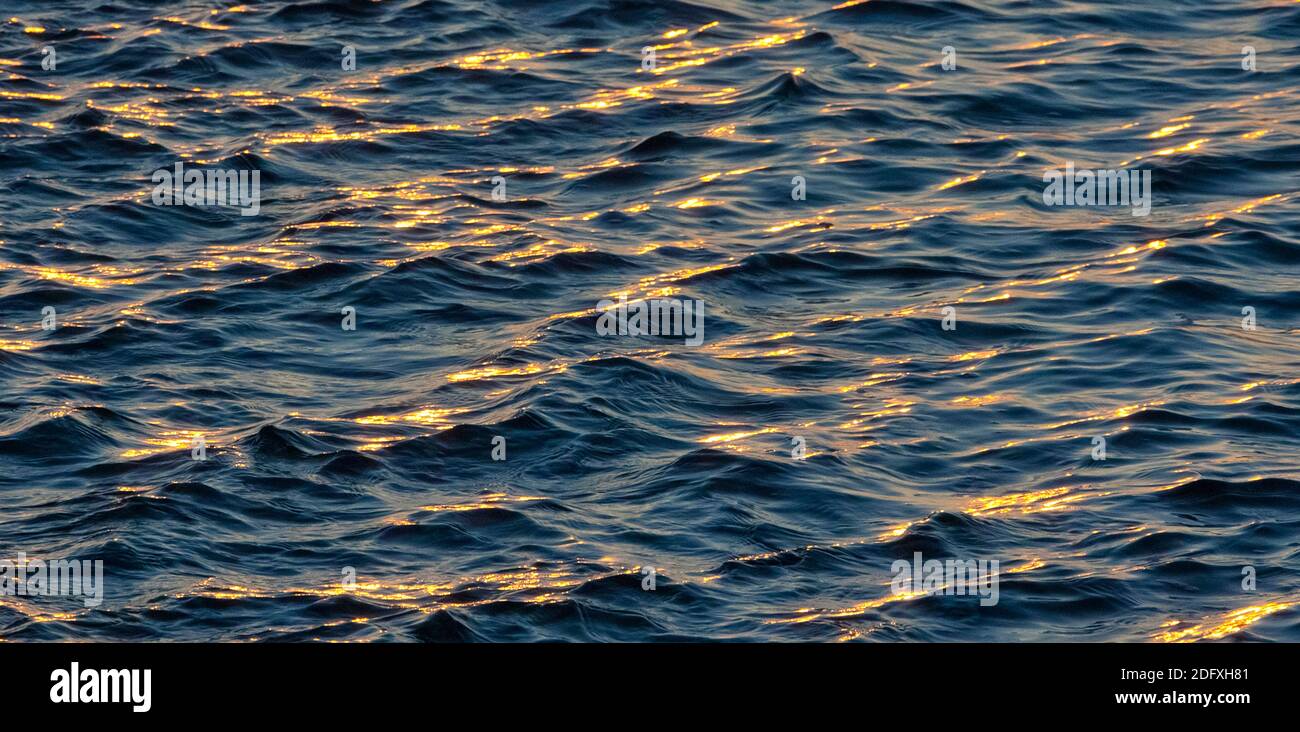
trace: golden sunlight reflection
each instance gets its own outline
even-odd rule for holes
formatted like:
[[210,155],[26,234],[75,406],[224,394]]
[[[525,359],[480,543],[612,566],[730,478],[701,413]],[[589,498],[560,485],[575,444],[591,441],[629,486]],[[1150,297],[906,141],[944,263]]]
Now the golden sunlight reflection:
[[724,444],[764,434],[768,434],[778,431],[773,427],[768,427],[755,430],[743,430],[709,436],[696,440],[700,443],[713,445],[716,444]]
[[[972,499],[963,510],[973,516],[987,516],[1002,515],[1014,513],[1024,515],[1042,512],[1062,510],[1070,504],[1088,498],[1090,494],[1081,492],[1081,488],[1060,487],[991,497],[983,497]],[[1103,493],[1091,495],[1106,495]]]
[[125,459],[131,459],[150,456],[170,451],[189,450],[195,445],[198,438],[203,438],[206,448],[216,448],[216,444],[208,442],[203,431],[183,429],[179,430],[161,430],[157,436],[147,438],[143,441],[148,447],[131,448],[122,452],[121,457]]
[[[933,102],[969,90],[894,35],[865,31],[914,21],[872,0],[834,0],[784,18],[668,14],[630,43],[606,43],[597,32],[437,43],[430,53],[371,53],[359,70],[287,83],[277,75],[222,73],[296,41],[257,24],[266,10],[255,5],[145,13],[147,28],[107,22],[77,30],[111,47],[188,38],[180,75],[160,83],[107,67],[83,76],[36,76],[30,50],[66,40],[72,30],[48,17],[10,18],[6,31],[21,44],[1,60],[0,135],[58,149],[79,130],[127,151],[163,151],[196,166],[259,160],[281,172],[274,208],[249,237],[223,225],[192,239],[177,225],[163,241],[127,228],[142,257],[113,259],[94,245],[105,216],[137,213],[151,202],[142,178],[108,191],[60,191],[29,233],[55,253],[30,255],[31,241],[0,242],[0,277],[17,296],[28,286],[58,293],[60,333],[43,334],[34,311],[0,333],[0,358],[16,369],[15,393],[39,393],[39,405],[4,424],[5,440],[39,422],[117,405],[115,388],[142,394],[141,409],[103,451],[134,473],[101,481],[112,502],[165,501],[165,486],[183,472],[168,455],[203,445],[229,458],[234,484],[257,471],[257,455],[240,454],[238,436],[285,417],[316,443],[368,452],[366,463],[394,462],[411,452],[391,447],[463,425],[498,426],[525,407],[565,423],[584,383],[612,385],[607,403],[579,404],[594,414],[663,407],[647,428],[674,434],[671,450],[703,453],[783,478],[792,436],[808,436],[802,479],[825,467],[841,471],[833,497],[803,496],[827,526],[797,527],[819,544],[741,556],[738,561],[785,560],[802,550],[858,544],[882,553],[948,528],[950,519],[1028,537],[1003,572],[1059,576],[1081,569],[1107,578],[1160,566],[1160,558],[1114,561],[1109,539],[1167,538],[1187,483],[1236,471],[1260,480],[1286,474],[1246,430],[1285,417],[1300,379],[1288,373],[1289,324],[1231,335],[1243,356],[1213,375],[1168,366],[1173,385],[1135,354],[1176,348],[1198,357],[1196,337],[1228,338],[1221,322],[1182,322],[1103,302],[1106,295],[1170,301],[1191,277],[1185,263],[1216,255],[1229,265],[1256,244],[1241,232],[1286,218],[1297,194],[1273,178],[1170,208],[1162,221],[1064,207],[1048,213],[1023,195],[1042,167],[1089,153],[986,109],[988,124],[952,125],[933,120]],[[428,577],[369,578],[344,588],[321,576],[184,579],[157,594],[179,598],[316,600],[344,595],[419,613],[500,602],[552,603],[592,580],[637,573],[596,546],[579,559],[542,562],[521,530],[529,557],[455,564],[426,551]],[[1096,164],[1217,167],[1236,154],[1273,158],[1295,135],[1289,91],[1269,92],[1250,90],[1058,122],[1056,132],[1098,139]],[[381,341],[362,331],[320,374],[287,353],[269,352],[258,386],[293,386],[295,396],[212,418],[230,431],[202,431],[201,399],[174,386],[198,383],[219,396],[236,380],[208,377],[233,358],[270,351],[270,330],[310,321],[301,311],[383,286],[411,317],[386,317]],[[541,512],[574,495],[523,482],[517,467],[466,483],[449,471],[415,493],[374,481],[397,511],[350,513],[365,528],[402,535],[510,510]],[[1010,34],[966,60],[1009,97],[1060,78],[1084,55],[1132,41],[1121,32],[1048,35],[1041,29]],[[698,348],[673,340],[591,339],[594,302],[672,297],[709,299],[710,337]],[[1225,639],[1300,605],[1300,598],[1276,597],[1168,611],[1132,632],[1163,643]],[[769,624],[840,621],[841,640],[870,636],[874,612],[928,593],[881,594],[864,571],[856,586],[790,602]],[[161,336],[215,349],[208,364],[181,358],[118,374],[108,360],[56,361],[71,346]],[[1087,461],[1087,439],[1100,436],[1154,455],[1205,439],[1200,461],[1158,457],[1137,472]],[[822,177],[829,197],[794,206],[784,186],[800,165]],[[682,575],[730,592],[736,577],[704,561]],[[0,607],[36,622],[80,620],[0,596]],[[348,377],[376,345],[399,340],[412,350]],[[1121,354],[1100,391],[1065,386],[1104,366],[1106,352]],[[965,337],[942,333],[936,322],[944,306],[961,306]],[[256,315],[261,294],[294,307],[293,318]],[[615,482],[658,470],[658,455],[622,467]],[[1016,227],[1050,233],[1041,257]],[[1194,408],[1233,433],[1192,428]],[[510,199],[487,196],[495,176],[510,176]],[[289,339],[314,349],[329,332],[310,329]],[[436,301],[481,311],[482,319],[422,305]],[[554,523],[580,534],[587,518],[571,512]],[[741,531],[742,546],[718,554],[772,549]],[[339,623],[374,623],[360,602]],[[931,475],[947,461],[973,484]],[[1121,516],[1129,497],[1157,515]],[[610,514],[624,523],[644,507],[627,504]],[[461,93],[406,101],[467,81]],[[62,184],[34,178],[22,197]],[[655,49],[657,63],[640,67],[642,44]],[[331,470],[328,451],[302,468]],[[1048,549],[1052,531],[1069,541],[1064,551]],[[340,528],[322,517],[314,537]],[[211,135],[190,128],[195,117],[208,121]],[[705,418],[681,418],[698,401]],[[1096,309],[1069,321],[1068,307]]]
[[512,376],[533,375],[552,370],[562,370],[568,366],[562,365],[547,365],[534,363],[520,366],[485,366],[454,372],[446,377],[449,382],[461,382],[485,380],[506,376]]
[[428,512],[462,512],[494,507],[499,505],[511,503],[522,503],[546,500],[544,496],[514,496],[503,493],[494,493],[481,496],[470,502],[441,504],[421,506],[418,510]]
[[385,425],[407,423],[443,428],[447,428],[454,425],[450,417],[470,411],[468,407],[453,407],[443,408],[425,407],[411,412],[391,414],[374,414],[361,417],[354,419],[358,424],[371,425]]
[[[931,590],[913,589],[898,591],[841,608],[820,608],[806,607],[797,609],[791,613],[791,617],[771,618],[763,621],[767,624],[801,624],[815,621],[826,620],[860,619],[870,611],[884,608],[892,604],[903,603],[936,594],[943,594],[951,586],[946,582]],[[1020,573],[1029,572],[1046,566],[1045,562],[1037,557],[1032,557],[1013,567],[1006,569],[1006,573]]]
[[807,33],[807,29],[799,29],[791,32],[771,34],[722,46],[708,46],[695,49],[693,41],[688,40],[656,46],[656,50],[670,51],[658,55],[663,61],[648,71],[653,74],[662,74],[684,68],[701,66],[716,60],[729,57],[752,50],[769,48],[782,45],[803,38]]
[[1190,626],[1182,621],[1175,619],[1165,622],[1164,628],[1153,637],[1156,641],[1172,643],[1186,643],[1204,640],[1218,640],[1243,631],[1253,624],[1273,614],[1287,610],[1297,605],[1297,601],[1273,601],[1239,608]]
[[[605,568],[593,564],[584,569],[583,563],[567,563],[548,567],[530,566],[434,581],[369,579],[358,577],[356,583],[346,586],[340,582],[316,586],[295,586],[280,588],[223,582],[213,577],[196,582],[187,591],[175,594],[175,598],[198,597],[227,600],[290,598],[305,599],[352,596],[391,608],[416,610],[427,615],[443,609],[487,605],[507,600],[513,603],[547,604],[563,600],[565,593],[586,583],[620,575],[640,575],[640,567],[621,567]],[[488,596],[479,599],[454,599],[468,590]],[[472,510],[472,508],[451,508],[429,507],[424,510]],[[613,558],[602,557],[602,564]]]
[[48,610],[40,607],[36,604],[16,597],[0,595],[0,607],[13,612],[37,623],[58,622],[71,622],[77,620],[79,615],[83,615],[87,611],[77,611],[73,612]]

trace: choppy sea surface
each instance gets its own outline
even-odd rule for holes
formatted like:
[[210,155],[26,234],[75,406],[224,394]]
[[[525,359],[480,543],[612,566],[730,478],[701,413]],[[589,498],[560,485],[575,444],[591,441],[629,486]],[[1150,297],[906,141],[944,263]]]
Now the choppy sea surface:
[[[71,597],[0,596],[2,640],[799,641],[1300,641],[1300,53],[1300,4],[1292,2],[680,1],[113,2],[4,0],[0,43],[0,557],[102,559],[106,595],[98,608]],[[1154,173],[1150,216],[1119,209],[1043,205],[1044,171],[1070,163],[1079,168],[1146,168]],[[176,165],[261,171],[261,209],[153,205],[151,173]],[[705,339],[597,335],[597,302],[620,296],[703,300]],[[927,559],[999,560],[999,599],[891,592],[891,564],[919,552]],[[356,330],[342,328],[342,308],[355,307]],[[791,198],[795,175],[806,181],[806,201]]]

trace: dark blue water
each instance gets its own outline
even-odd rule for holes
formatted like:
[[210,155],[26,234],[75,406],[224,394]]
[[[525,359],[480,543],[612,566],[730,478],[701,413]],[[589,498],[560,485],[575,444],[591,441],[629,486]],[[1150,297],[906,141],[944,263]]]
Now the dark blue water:
[[[183,3],[4,0],[0,47],[0,555],[103,560],[105,603],[88,609],[77,598],[0,596],[2,640],[1213,640],[1300,640],[1300,113],[1296,101],[1300,4],[1275,0],[1220,2],[690,2],[622,0]],[[1043,205],[1043,172],[1065,166],[1152,169],[1154,205],[1146,218],[1122,209]],[[151,173],[177,164],[261,171],[261,211],[153,205]],[[596,335],[597,302],[620,295],[703,300],[706,339]],[[891,595],[892,561],[923,557],[999,560],[1001,597]],[[1256,48],[1256,71],[1242,70],[1242,45]],[[341,69],[345,44],[356,48],[356,70]],[[793,177],[804,177],[807,200],[791,200]],[[654,69],[642,69],[642,47],[656,47]],[[506,179],[506,200],[493,200],[494,176]],[[942,47],[955,49],[957,68],[942,68]],[[347,306],[356,308],[356,330],[340,327]]]

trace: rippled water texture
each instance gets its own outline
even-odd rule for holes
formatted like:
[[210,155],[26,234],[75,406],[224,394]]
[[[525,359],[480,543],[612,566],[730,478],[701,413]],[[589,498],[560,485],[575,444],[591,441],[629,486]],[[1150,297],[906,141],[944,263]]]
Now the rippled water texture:
[[[0,30],[0,556],[103,559],[108,592],[98,609],[71,598],[0,597],[0,637],[10,640],[1127,640],[1300,640],[1300,287],[1300,110],[1296,106],[1300,4],[1278,0],[1222,2],[689,2],[654,0],[178,3],[6,0]],[[1155,174],[1152,212],[1043,205],[1043,172],[1072,162],[1079,168],[1144,167]],[[261,211],[153,205],[151,172],[176,164],[261,171]],[[619,295],[703,300],[706,340],[596,335],[597,302]],[[891,594],[892,561],[923,557],[999,560],[1000,602],[983,608],[973,596]],[[1242,70],[1243,45],[1256,48],[1257,71]],[[805,177],[807,200],[791,200],[793,177]],[[344,45],[356,47],[356,70],[341,69]],[[491,460],[493,437],[505,437],[506,460]],[[941,68],[943,46],[956,49],[957,69]],[[946,306],[956,307],[957,330],[940,327]],[[206,461],[190,459],[197,434],[207,443]],[[356,331],[340,327],[346,306],[356,307]],[[507,201],[493,200],[494,176],[506,179]],[[1093,460],[1094,437],[1106,438],[1106,460]],[[44,308],[55,308],[57,329],[42,330]]]

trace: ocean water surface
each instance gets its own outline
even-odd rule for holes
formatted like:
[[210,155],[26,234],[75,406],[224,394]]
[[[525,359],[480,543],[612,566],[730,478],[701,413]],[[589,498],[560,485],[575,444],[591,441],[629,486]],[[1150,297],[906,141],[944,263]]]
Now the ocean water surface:
[[[664,641],[1300,641],[1300,59],[1300,4],[1278,0],[1155,2],[515,0],[189,2],[4,0],[0,39],[0,557],[102,559],[104,602],[0,594],[2,641]],[[1043,205],[1044,172],[1066,166],[1152,170],[1152,210]],[[260,209],[154,205],[152,173],[185,166],[260,171]],[[623,296],[703,301],[705,338],[598,335],[598,302]],[[892,592],[891,564],[915,557],[999,560],[999,599]]]

